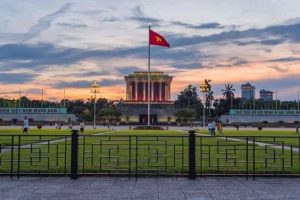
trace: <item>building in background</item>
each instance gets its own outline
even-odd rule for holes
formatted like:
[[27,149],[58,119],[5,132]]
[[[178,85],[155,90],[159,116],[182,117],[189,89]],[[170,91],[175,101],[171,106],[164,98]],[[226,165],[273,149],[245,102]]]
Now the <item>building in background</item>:
[[260,99],[264,101],[272,101],[273,99],[273,93],[274,92],[270,91],[263,89],[264,90],[260,90]]
[[26,116],[29,120],[31,124],[34,123],[58,122],[66,122],[71,121],[76,122],[77,118],[74,114],[68,113],[66,108],[10,108],[2,107],[4,108],[0,108],[0,123],[9,124],[22,124],[25,117]]
[[[118,105],[118,109],[122,114],[122,122],[145,124],[147,124],[148,119],[147,114],[148,90],[148,72],[135,72],[124,77],[126,82],[126,100],[122,104]],[[151,81],[150,88],[150,93],[151,111],[150,120],[151,124],[160,124],[170,122],[174,122],[175,118],[174,114],[176,109],[175,108],[174,103],[171,99],[171,88],[172,76],[167,75],[162,72],[150,72]]]
[[253,99],[255,99],[255,86],[251,85],[248,81],[248,83],[244,84],[241,85],[242,98],[246,100]]

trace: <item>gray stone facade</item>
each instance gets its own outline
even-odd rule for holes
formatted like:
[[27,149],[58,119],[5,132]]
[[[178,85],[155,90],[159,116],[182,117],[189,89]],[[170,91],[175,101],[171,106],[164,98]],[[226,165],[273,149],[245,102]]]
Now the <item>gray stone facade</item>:
[[[146,123],[146,119],[142,119],[146,117],[147,113],[147,104],[120,104],[117,109],[122,113],[122,117],[121,121],[124,123],[137,123],[142,124]],[[177,110],[174,104],[151,104],[151,114],[152,116],[156,116],[156,120],[154,119],[153,118],[152,124],[165,124],[169,122],[175,122],[175,118],[174,114]]]

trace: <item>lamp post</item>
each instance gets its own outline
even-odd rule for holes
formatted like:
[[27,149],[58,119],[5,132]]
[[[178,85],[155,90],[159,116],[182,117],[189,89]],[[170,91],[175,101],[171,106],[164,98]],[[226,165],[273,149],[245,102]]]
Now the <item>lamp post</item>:
[[208,84],[206,84],[205,82],[200,85],[200,90],[203,94],[203,120],[202,118],[203,128],[205,132],[205,109],[206,99],[206,95],[209,90]]
[[95,94],[94,95],[94,110],[93,125],[94,130],[96,127],[96,94],[99,93],[100,93],[100,86],[98,82],[94,81],[91,85],[91,93]]

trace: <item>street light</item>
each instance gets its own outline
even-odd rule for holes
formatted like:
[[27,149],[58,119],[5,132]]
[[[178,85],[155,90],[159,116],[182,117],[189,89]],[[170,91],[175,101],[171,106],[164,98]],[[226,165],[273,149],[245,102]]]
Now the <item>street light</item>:
[[202,118],[203,128],[205,132],[205,109],[206,99],[206,95],[209,90],[209,85],[205,82],[200,85],[200,90],[203,94],[203,120]]
[[94,113],[93,126],[94,130],[96,127],[96,94],[99,93],[100,93],[100,86],[98,82],[94,81],[91,85],[91,93],[94,93]]

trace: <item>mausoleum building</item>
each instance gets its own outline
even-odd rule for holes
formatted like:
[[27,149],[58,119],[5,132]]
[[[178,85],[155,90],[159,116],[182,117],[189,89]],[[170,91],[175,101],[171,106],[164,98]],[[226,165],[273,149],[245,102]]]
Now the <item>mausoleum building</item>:
[[[122,112],[122,120],[126,123],[132,123],[147,124],[147,113],[148,91],[148,72],[135,72],[126,76],[125,75],[126,87],[126,99],[123,104],[119,105],[118,109]],[[150,93],[151,111],[151,115],[150,119],[152,124],[162,124],[169,123],[175,120],[174,114],[175,110],[174,103],[171,99],[171,83],[173,77],[163,73],[164,72],[150,72]]]

